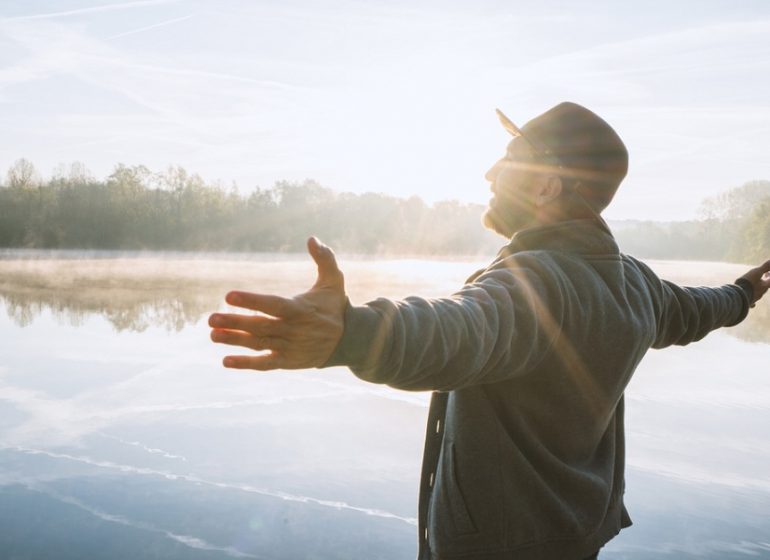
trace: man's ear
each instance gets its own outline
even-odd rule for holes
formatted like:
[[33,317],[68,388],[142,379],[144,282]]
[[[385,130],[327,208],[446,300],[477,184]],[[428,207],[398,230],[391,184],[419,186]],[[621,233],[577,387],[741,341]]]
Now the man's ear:
[[535,204],[537,207],[541,207],[557,198],[561,195],[563,188],[562,182],[560,177],[555,175],[547,175],[538,186],[535,195]]

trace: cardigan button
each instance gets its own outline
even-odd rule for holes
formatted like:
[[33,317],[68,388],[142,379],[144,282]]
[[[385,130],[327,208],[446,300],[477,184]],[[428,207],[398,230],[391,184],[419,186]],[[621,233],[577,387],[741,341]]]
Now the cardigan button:
[[436,433],[438,434],[440,430],[441,421],[439,418],[436,423]]
[[432,471],[430,474],[429,485],[429,487],[431,487],[433,486],[434,478],[434,474]]

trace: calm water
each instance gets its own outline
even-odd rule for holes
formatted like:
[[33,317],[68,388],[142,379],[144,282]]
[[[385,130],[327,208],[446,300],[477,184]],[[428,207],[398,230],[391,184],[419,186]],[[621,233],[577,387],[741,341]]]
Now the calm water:
[[[231,287],[291,294],[312,284],[313,268],[307,261],[282,258],[188,259],[181,255],[163,256],[56,254],[5,254],[0,263],[0,541],[1,558],[117,558],[412,559],[416,554],[416,503],[428,394],[400,392],[361,382],[343,368],[294,372],[252,373],[227,371],[218,364],[228,350],[209,343],[206,316],[221,305],[222,295]],[[696,558],[770,558],[770,344],[770,306],[763,302],[750,320],[736,328],[713,333],[699,344],[649,353],[627,391],[628,470],[626,503],[635,523],[604,548],[602,559]],[[355,303],[377,296],[446,295],[481,263],[461,262],[343,260],[349,290]],[[689,284],[717,284],[734,279],[744,267],[703,263],[652,263],[664,276]]]

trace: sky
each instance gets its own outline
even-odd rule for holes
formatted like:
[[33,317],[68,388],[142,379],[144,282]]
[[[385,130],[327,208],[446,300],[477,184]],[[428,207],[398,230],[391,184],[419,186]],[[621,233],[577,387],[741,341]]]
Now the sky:
[[752,180],[770,179],[770,3],[763,1],[652,1],[641,3],[607,1],[461,1],[161,0],[107,1],[87,0],[0,1],[0,174],[19,158],[31,159],[45,178],[61,163],[84,162],[96,177],[105,178],[117,164],[145,165],[156,171],[178,164],[210,181],[235,182],[242,193],[280,181],[311,178],[337,191],[377,191],[399,196],[417,195],[429,202],[450,199],[486,204],[491,195],[483,174],[503,153],[509,137],[496,120],[495,106],[520,125],[563,100],[575,101],[595,110],[619,132],[630,152],[630,173],[604,216],[610,219],[678,220],[697,217],[701,200]]

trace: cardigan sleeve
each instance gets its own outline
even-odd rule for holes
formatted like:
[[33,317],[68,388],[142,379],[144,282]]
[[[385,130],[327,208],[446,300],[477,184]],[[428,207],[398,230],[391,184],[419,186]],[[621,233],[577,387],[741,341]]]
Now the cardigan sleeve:
[[347,365],[355,375],[364,380],[406,390],[431,390],[448,391],[471,385],[497,382],[529,372],[546,355],[560,331],[563,318],[563,303],[532,270],[503,268],[486,272],[448,298],[431,299],[411,297],[398,301],[381,298],[359,306],[347,305],[343,337],[325,367],[335,365]]
[[748,314],[751,298],[748,290],[752,287],[740,284],[729,284],[719,287],[683,287],[669,281],[660,279],[646,264],[636,261],[644,274],[652,295],[657,315],[657,333],[652,348],[664,348],[671,345],[685,345],[699,340],[717,328],[733,326],[741,322]]

